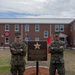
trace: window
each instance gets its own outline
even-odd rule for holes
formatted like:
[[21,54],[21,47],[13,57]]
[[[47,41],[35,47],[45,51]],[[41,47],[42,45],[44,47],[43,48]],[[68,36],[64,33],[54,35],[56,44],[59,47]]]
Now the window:
[[75,44],[75,37],[74,39],[74,46]]
[[55,25],[55,32],[59,32],[59,25]]
[[[75,31],[75,22],[73,23],[74,29]],[[72,25],[71,24],[71,26],[72,26]]]
[[28,37],[25,37],[25,41],[28,41]]
[[25,41],[30,41],[32,39],[29,37],[25,37]]
[[29,25],[25,25],[25,31],[29,31]]
[[75,23],[74,25],[74,31],[75,29]]
[[72,38],[70,38],[70,44],[72,44]]
[[19,31],[19,25],[17,24],[15,24],[15,31]]
[[64,30],[64,25],[60,25],[60,31],[63,32]]
[[48,38],[48,31],[44,31],[44,38]]
[[9,24],[5,24],[5,31],[9,31]]
[[35,31],[39,31],[39,27],[40,29],[39,25],[35,25]]
[[9,44],[9,37],[5,37],[5,44]]
[[72,26],[70,26],[70,31],[72,31]]
[[39,38],[35,38],[35,41],[39,41]]

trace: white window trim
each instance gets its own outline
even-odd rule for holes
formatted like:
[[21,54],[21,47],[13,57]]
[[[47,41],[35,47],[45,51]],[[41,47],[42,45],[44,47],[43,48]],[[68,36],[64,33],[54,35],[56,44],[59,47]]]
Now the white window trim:
[[[75,30],[75,22],[74,20],[73,27],[74,25],[73,29]],[[72,26],[72,25],[71,24],[71,26]]]
[[[15,26],[14,27],[15,31],[19,31],[19,24],[15,24]],[[18,25],[18,30],[16,30],[16,25]]]
[[[59,32],[59,25],[55,25],[55,32]],[[58,26],[58,30],[56,30],[56,26]]]
[[70,28],[70,31],[72,31],[72,25]]
[[25,41],[28,41],[28,37],[25,37]]
[[36,36],[35,41],[39,41],[39,37],[37,37]]
[[[35,27],[35,31],[38,32],[40,31],[40,25],[36,24]],[[36,30],[36,26],[38,26],[38,30]]]
[[[64,32],[64,25],[60,25],[60,31],[63,32]],[[63,30],[61,30],[61,26],[63,26]]]
[[74,39],[74,46],[75,44],[75,37]]
[[[48,31],[44,31],[44,38],[48,38]],[[45,32],[47,32],[47,36],[45,36]]]
[[[9,31],[9,24],[5,24],[5,31]],[[6,25],[8,25],[8,30],[6,30]]]
[[9,43],[9,41],[8,39],[8,43],[6,43],[6,38],[10,39],[8,38],[10,37],[5,37],[5,44],[10,44]]
[[75,22],[74,24],[74,31],[75,29]]
[[70,37],[70,43],[72,46],[72,39]]
[[[29,30],[29,25],[27,23],[25,26],[25,31],[30,31]],[[28,26],[28,29],[26,30],[26,26]]]

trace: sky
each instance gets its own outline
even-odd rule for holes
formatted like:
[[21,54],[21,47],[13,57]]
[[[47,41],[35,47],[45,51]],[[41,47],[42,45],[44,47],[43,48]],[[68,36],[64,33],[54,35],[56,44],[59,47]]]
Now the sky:
[[0,0],[0,18],[75,18],[75,0]]

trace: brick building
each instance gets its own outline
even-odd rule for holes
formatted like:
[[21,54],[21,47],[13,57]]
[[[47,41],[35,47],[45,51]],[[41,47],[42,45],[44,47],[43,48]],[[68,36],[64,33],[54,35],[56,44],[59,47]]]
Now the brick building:
[[16,32],[20,32],[23,40],[47,40],[48,37],[52,35],[56,32],[60,32],[60,39],[66,42],[68,45],[69,46],[75,47],[75,20],[73,19],[65,19],[51,18],[23,18],[17,19],[19,18],[13,19],[9,18],[11,19],[0,19],[0,46],[2,46],[2,45],[6,47],[9,47],[9,43],[10,45],[15,39],[15,34]]

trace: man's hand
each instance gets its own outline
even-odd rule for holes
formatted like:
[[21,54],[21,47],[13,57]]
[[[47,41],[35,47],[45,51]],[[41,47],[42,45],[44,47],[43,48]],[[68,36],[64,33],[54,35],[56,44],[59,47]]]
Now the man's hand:
[[53,49],[53,47],[50,48]]
[[23,49],[20,49],[20,51],[23,51]]
[[13,48],[11,48],[11,50],[16,50]]
[[62,46],[58,47],[61,49],[64,47]]

